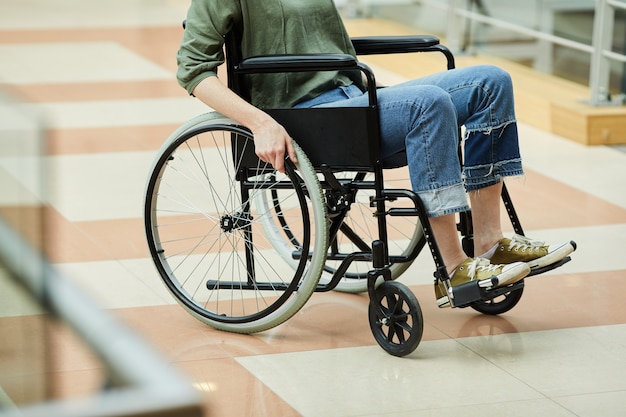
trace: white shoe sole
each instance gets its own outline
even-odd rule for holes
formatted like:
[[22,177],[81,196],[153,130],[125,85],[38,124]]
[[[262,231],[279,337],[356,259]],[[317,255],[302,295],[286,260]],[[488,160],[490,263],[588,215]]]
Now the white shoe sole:
[[537,269],[548,266],[560,261],[566,257],[574,251],[577,245],[573,242],[569,242],[563,244],[555,249],[544,256],[535,260],[527,262],[527,264],[532,270]]
[[449,297],[448,296],[444,296],[439,298],[438,298],[436,302],[437,302],[437,306],[440,308],[448,308],[451,306],[449,301]]
[[504,267],[502,273],[497,276],[497,283],[496,287],[500,287],[512,284],[517,282],[521,280],[527,276],[531,271],[531,267],[526,263],[519,262],[508,265]]

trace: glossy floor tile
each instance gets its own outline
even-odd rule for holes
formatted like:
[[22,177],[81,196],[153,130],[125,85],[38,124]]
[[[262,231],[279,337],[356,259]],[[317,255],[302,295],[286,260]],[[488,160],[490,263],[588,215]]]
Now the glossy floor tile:
[[[362,347],[243,357],[237,360],[303,415],[367,415],[372,409],[385,416],[415,415],[436,410],[435,415],[442,415],[461,408],[470,415],[478,415],[487,407],[498,413],[513,409],[520,415],[529,415],[540,403],[543,415],[579,415],[577,410],[565,411],[560,402],[588,393],[613,395],[621,391],[622,399],[615,395],[612,405],[622,409],[626,406],[625,385],[621,370],[625,366],[623,354],[612,347],[623,344],[623,337],[614,337],[626,330],[623,325],[545,332],[529,332],[424,342],[415,353],[401,359],[386,354],[375,347]],[[592,362],[585,360],[590,350],[598,353],[598,360]]]
[[[471,309],[437,309],[432,288],[433,261],[424,251],[400,279],[416,294],[424,315],[424,336],[417,350],[402,360],[387,354],[376,344],[368,325],[368,299],[366,294],[318,293],[289,321],[273,329],[253,335],[230,334],[209,328],[185,312],[162,284],[145,245],[143,218],[143,195],[149,170],[162,143],[184,121],[210,110],[191,97],[175,83],[175,56],[188,0],[112,0],[104,3],[73,0],[44,1],[3,0],[0,7],[0,87],[20,96],[29,108],[44,114],[48,129],[45,157],[40,161],[0,157],[0,187],[15,186],[33,201],[43,200],[45,223],[44,246],[51,261],[97,303],[153,344],[172,365],[182,370],[206,399],[207,415],[214,416],[474,416],[478,415],[580,417],[626,415],[626,278],[626,154],[621,148],[586,147],[532,127],[522,119],[519,124],[526,175],[507,183],[527,236],[548,241],[576,240],[578,247],[572,261],[557,270],[526,280],[523,297],[515,308],[500,316],[482,315]],[[54,397],[78,397],[97,387],[102,377],[101,367],[63,328],[49,327],[48,343],[54,348]],[[37,332],[36,309],[26,305],[17,307],[0,295],[0,337],[11,337],[12,328]],[[403,81],[404,77],[378,60],[371,64],[383,83]],[[11,197],[0,192],[0,212],[9,218],[21,210]],[[34,163],[46,166],[43,190],[39,178],[25,174],[24,167]],[[360,33],[370,27],[368,21],[346,21],[348,29]],[[12,360],[0,352],[0,364]],[[1,389],[11,395],[9,383]],[[10,122],[0,116],[4,127]]]

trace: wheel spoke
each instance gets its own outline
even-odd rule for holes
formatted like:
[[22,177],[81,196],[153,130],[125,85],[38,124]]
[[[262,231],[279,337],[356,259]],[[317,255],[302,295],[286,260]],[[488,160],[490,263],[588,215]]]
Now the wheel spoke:
[[[292,163],[284,174],[274,173],[270,166],[256,158],[250,133],[225,118],[218,122],[196,123],[178,136],[170,138],[155,162],[147,187],[145,203],[146,232],[151,253],[159,274],[176,300],[198,319],[216,328],[246,333],[264,330],[281,323],[299,310],[315,289],[323,266],[327,243],[326,220],[321,189],[317,175],[296,143],[299,165],[295,168]],[[282,232],[280,217],[287,219],[290,232],[305,252],[316,252],[316,256],[284,259],[276,255],[275,247],[285,239],[275,237]],[[282,208],[278,212],[262,202],[259,196],[274,193]]]

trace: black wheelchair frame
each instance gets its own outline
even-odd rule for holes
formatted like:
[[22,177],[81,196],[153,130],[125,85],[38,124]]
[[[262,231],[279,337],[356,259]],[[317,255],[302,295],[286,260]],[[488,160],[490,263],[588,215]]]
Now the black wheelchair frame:
[[[367,81],[368,107],[351,108],[263,109],[283,125],[302,150],[321,179],[320,186],[324,195],[329,241],[326,260],[339,261],[339,266],[331,270],[332,278],[326,283],[320,284],[316,282],[312,290],[318,292],[334,290],[354,262],[367,262],[373,266],[365,276],[370,301],[369,314],[370,327],[378,344],[393,356],[405,356],[416,349],[421,340],[423,328],[423,317],[417,299],[407,287],[395,281],[390,271],[391,265],[412,262],[427,244],[436,267],[435,282],[445,283],[452,307],[470,307],[484,314],[501,314],[513,308],[521,298],[525,281],[499,288],[485,288],[474,281],[452,288],[443,259],[433,235],[424,205],[416,193],[406,189],[384,188],[384,172],[386,168],[380,158],[376,79],[371,69],[351,55],[333,54],[264,56],[241,59],[237,32],[233,31],[226,38],[226,61],[229,87],[247,100],[245,77],[250,74],[328,71],[360,71]],[[232,157],[237,163],[236,175],[243,203],[237,214],[222,215],[219,220],[222,233],[232,233],[235,229],[251,242],[252,215],[249,206],[250,195],[259,189],[272,189],[271,210],[277,213],[282,229],[289,231],[289,226],[280,214],[282,210],[276,189],[295,189],[301,204],[313,198],[314,190],[303,184],[293,163],[286,158],[287,181],[273,180],[271,167],[261,165],[249,141],[235,140],[245,128],[229,130],[232,137]],[[146,230],[152,255],[158,270],[177,300],[196,317],[211,325],[228,314],[213,315],[187,301],[191,297],[171,282],[172,269],[163,265],[163,252],[155,229],[154,200],[159,188],[159,179],[180,139],[176,139],[157,159],[146,193]],[[294,248],[291,256],[299,264],[294,279],[288,282],[255,282],[255,253],[252,244],[246,244],[245,250],[247,283],[222,281],[218,278],[207,280],[206,286],[209,290],[300,291],[305,261],[312,258],[309,241],[311,234],[306,213],[302,209],[304,229],[302,242],[290,235]],[[436,37],[429,36],[355,37],[352,42],[358,55],[439,52],[445,56],[448,71],[455,67],[454,56]],[[409,252],[401,255],[389,255],[387,217],[417,217],[424,233]],[[365,241],[344,223],[357,194],[365,190],[371,192],[370,202],[377,225],[377,238],[370,243]],[[473,256],[471,212],[460,213],[457,227],[461,235],[464,249],[469,256]],[[504,185],[502,199],[515,232],[520,235],[524,233],[508,192]],[[347,236],[359,250],[344,254],[333,242],[339,232]],[[241,329],[221,323],[214,327],[229,331],[250,332],[267,328]],[[241,317],[234,317],[233,326],[246,321],[254,321],[255,316],[241,313]],[[409,207],[388,207],[388,203],[397,200],[410,201]],[[179,134],[187,140],[205,127]],[[569,257],[557,264],[531,273],[538,274],[566,263]],[[348,171],[355,174],[348,180],[338,178],[337,173]],[[373,173],[374,180],[365,180],[366,173]],[[283,321],[295,313],[291,311]]]

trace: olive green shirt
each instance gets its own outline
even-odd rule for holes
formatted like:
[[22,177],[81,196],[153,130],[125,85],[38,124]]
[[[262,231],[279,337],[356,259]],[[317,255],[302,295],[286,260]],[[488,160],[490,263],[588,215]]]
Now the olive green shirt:
[[[177,56],[178,65],[177,80],[190,94],[204,78],[217,75],[217,67],[225,61],[223,49],[225,35],[235,27],[242,28],[241,52],[243,58],[263,55],[286,54],[341,53],[355,55],[353,46],[332,0],[193,0],[187,15],[185,32]],[[250,97],[252,104],[262,108],[290,107],[297,103],[314,97],[331,88],[352,84],[353,80],[360,85],[359,75],[354,73],[347,74],[332,72],[266,74],[250,76]]]

